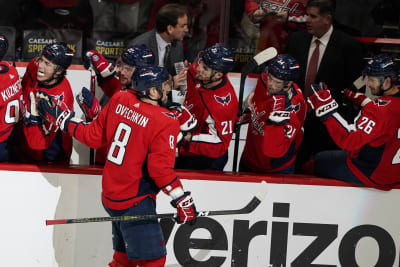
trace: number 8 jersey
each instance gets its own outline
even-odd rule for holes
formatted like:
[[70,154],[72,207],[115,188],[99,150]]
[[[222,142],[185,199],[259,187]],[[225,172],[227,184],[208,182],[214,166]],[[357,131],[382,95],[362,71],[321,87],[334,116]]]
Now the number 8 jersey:
[[89,124],[83,123],[75,123],[71,121],[68,125],[68,133],[84,144],[95,149],[105,145],[108,151],[103,173],[102,183],[103,187],[102,198],[103,204],[110,208],[119,210],[128,208],[148,196],[154,198],[160,189],[174,182],[178,179],[173,169],[175,161],[176,145],[176,138],[180,130],[178,121],[173,113],[162,107],[156,106],[140,101],[132,90],[124,90],[116,93],[102,110],[96,119]]
[[324,123],[334,141],[342,148],[349,151],[347,155],[347,164],[349,168],[365,185],[385,190],[390,188],[395,184],[400,182],[400,92],[395,95],[379,97],[364,106],[352,125],[348,125],[346,121],[337,113],[327,119]]

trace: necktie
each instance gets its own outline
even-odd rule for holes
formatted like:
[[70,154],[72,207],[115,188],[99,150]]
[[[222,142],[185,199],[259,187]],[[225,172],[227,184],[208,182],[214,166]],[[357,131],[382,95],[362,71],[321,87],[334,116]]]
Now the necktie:
[[171,45],[169,43],[165,48],[165,52],[163,62],[165,68],[167,68],[168,63],[169,59],[170,49]]
[[311,56],[308,66],[304,90],[304,97],[307,97],[311,95],[311,84],[315,82],[315,80],[317,72],[319,56],[319,50],[320,40],[316,39],[315,42],[315,48]]

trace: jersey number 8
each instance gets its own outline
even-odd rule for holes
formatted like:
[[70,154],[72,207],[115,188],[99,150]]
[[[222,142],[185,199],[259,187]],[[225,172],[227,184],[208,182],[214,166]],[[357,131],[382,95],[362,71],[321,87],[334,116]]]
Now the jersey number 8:
[[131,134],[132,128],[128,124],[121,122],[118,126],[114,135],[114,139],[110,147],[108,152],[107,159],[113,163],[121,166],[126,152],[126,147],[128,143]]

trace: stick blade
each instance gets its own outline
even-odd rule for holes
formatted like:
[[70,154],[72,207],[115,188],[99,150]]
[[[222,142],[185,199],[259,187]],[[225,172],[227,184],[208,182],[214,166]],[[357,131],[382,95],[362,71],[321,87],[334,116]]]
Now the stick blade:
[[259,66],[264,63],[268,61],[277,56],[278,53],[276,49],[277,48],[271,47],[268,48],[260,52],[256,55],[253,58],[257,64]]

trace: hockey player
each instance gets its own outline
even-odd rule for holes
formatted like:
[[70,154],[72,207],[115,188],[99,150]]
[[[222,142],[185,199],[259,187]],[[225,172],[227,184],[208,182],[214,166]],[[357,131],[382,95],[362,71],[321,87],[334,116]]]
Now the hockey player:
[[[92,50],[87,52],[87,58],[95,69],[97,74],[100,85],[107,97],[111,97],[116,92],[126,89],[132,89],[132,82],[131,78],[136,68],[141,68],[151,66],[154,64],[154,56],[151,50],[144,45],[140,44],[141,45],[132,45],[125,50],[117,62],[116,71],[113,71],[114,67],[99,52]],[[177,103],[164,104],[176,115],[181,125],[181,133],[178,135],[180,140],[183,136],[183,135],[193,130],[197,125],[197,121],[186,108]],[[100,109],[97,99],[92,95],[88,89],[84,88],[78,96],[77,101],[86,116],[87,120],[92,120],[98,113]],[[105,164],[105,148],[101,148],[96,151],[96,163],[101,164]]]
[[367,84],[372,94],[380,97],[373,100],[361,93],[347,91],[346,95],[356,104],[363,107],[355,119],[354,124],[350,125],[341,117],[337,111],[338,106],[325,84],[313,84],[314,93],[309,97],[309,101],[316,114],[325,125],[333,139],[342,150],[320,152],[316,156],[314,164],[315,174],[322,177],[334,178],[383,190],[388,190],[400,182],[400,90],[395,84],[398,78],[398,68],[391,58],[385,55],[378,55],[368,62],[365,73],[367,77]]
[[[157,66],[141,68],[135,71],[132,79],[135,92],[128,90],[117,92],[96,118],[89,124],[83,123],[78,119],[73,117],[73,112],[66,110],[62,110],[52,106],[51,102],[42,99],[39,103],[39,110],[47,119],[58,125],[81,142],[93,148],[107,144],[108,153],[103,172],[103,183],[102,202],[107,212],[112,216],[147,214],[156,214],[155,203],[156,195],[160,189],[172,198],[171,204],[177,208],[177,223],[194,223],[197,214],[190,192],[184,192],[180,181],[173,169],[175,158],[176,140],[179,130],[179,124],[174,114],[161,106],[167,101],[167,93],[171,88],[171,78],[165,69]],[[145,267],[164,266],[166,251],[164,238],[158,220],[143,220],[137,221],[112,223],[114,255],[110,267],[136,266]]]
[[255,90],[249,96],[248,103],[251,114],[247,135],[246,142],[242,156],[239,170],[247,172],[274,173],[294,173],[294,165],[297,151],[302,139],[303,133],[301,128],[304,122],[307,107],[300,89],[293,81],[297,79],[300,67],[296,60],[288,55],[284,54],[278,56],[271,61],[259,78]]
[[86,51],[85,62],[85,67],[89,68],[90,64],[93,67],[96,73],[98,82],[104,93],[110,99],[114,93],[123,89],[129,89],[132,85],[131,77],[136,68],[146,67],[154,65],[155,58],[151,50],[144,45],[132,45],[125,49],[118,60],[116,66],[106,60],[100,53],[95,50]]
[[[22,89],[18,73],[14,66],[8,62],[4,61],[0,61],[0,138],[0,162],[9,161],[14,161],[14,146],[13,142],[14,130],[16,123],[21,119],[21,112],[20,97],[22,93]],[[2,34],[0,34],[0,60],[2,60],[8,49],[8,39]]]
[[[87,52],[84,58],[86,68],[92,67],[96,73],[98,83],[105,95],[101,100],[103,107],[115,93],[124,89],[132,89],[132,84],[131,77],[136,68],[145,67],[154,65],[154,56],[151,50],[144,45],[133,45],[125,49],[117,61],[116,66],[109,62],[100,53],[95,50],[91,50]],[[84,114],[85,114],[86,120],[91,121],[100,112],[101,108],[98,100],[88,89],[82,88],[76,99]],[[107,151],[103,147],[96,150],[96,155],[95,160],[96,164],[104,165]]]
[[234,64],[234,55],[230,47],[222,44],[217,44],[207,48],[199,55],[199,59],[190,66],[187,76],[188,84],[188,89],[185,97],[184,104],[189,111],[194,115],[198,122],[198,128],[191,133],[186,135],[182,145],[179,149],[179,156],[176,163],[176,168],[190,169],[204,169],[223,170],[228,158],[228,149],[233,133],[233,129],[238,111],[238,101],[234,89],[226,75],[232,68]]
[[72,62],[73,52],[64,42],[58,42],[44,47],[39,57],[32,59],[27,68],[22,80],[23,98],[24,124],[21,124],[19,135],[19,156],[22,162],[44,162],[49,163],[60,162],[68,164],[72,150],[72,138],[59,130],[56,125],[41,120],[36,110],[35,93],[40,90],[45,92],[53,97],[60,108],[72,110],[74,99],[70,84],[66,78],[66,71]]

